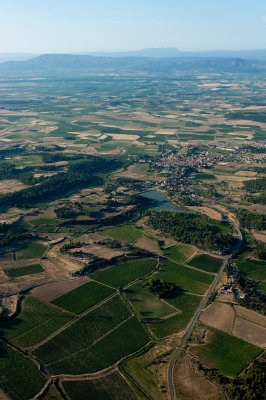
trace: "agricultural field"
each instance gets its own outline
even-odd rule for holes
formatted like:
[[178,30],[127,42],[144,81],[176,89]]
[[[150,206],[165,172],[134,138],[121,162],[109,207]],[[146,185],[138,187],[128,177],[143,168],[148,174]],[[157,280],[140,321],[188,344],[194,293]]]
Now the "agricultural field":
[[11,398],[15,400],[26,400],[35,396],[42,388],[45,382],[45,377],[40,372],[35,364],[27,357],[20,352],[14,349],[1,340],[0,343],[1,354],[0,367],[0,377],[1,375],[0,388]]
[[102,235],[108,237],[115,239],[119,241],[129,243],[129,244],[133,243],[139,239],[142,235],[142,233],[132,226],[128,225],[129,226],[122,226],[117,228],[113,228],[102,231],[101,232]]
[[[134,353],[143,347],[151,341],[149,336],[135,317],[132,317],[119,325],[116,329],[106,334],[106,335],[91,346],[84,349],[56,362],[48,364],[48,368],[51,373],[55,375],[60,374],[70,374],[77,375],[89,373],[93,373],[106,368],[114,364],[120,360]],[[132,335],[128,335],[128,332],[132,332]]]
[[[36,356],[43,360],[46,364],[50,364],[70,355],[83,350],[91,346],[95,342],[122,323],[131,316],[130,312],[118,295],[117,296],[109,300],[97,308],[89,312],[78,319],[57,335],[41,346],[35,351]],[[73,341],[73,337],[75,337],[75,341]]]
[[110,288],[102,285],[95,282],[89,282],[59,297],[52,301],[52,305],[53,304],[66,310],[76,314],[79,314],[85,311],[113,293],[115,292]]
[[201,362],[211,368],[216,368],[225,375],[232,376],[236,376],[256,358],[262,351],[262,350],[257,347],[247,343],[233,336],[223,332],[208,328],[207,333],[207,344],[196,346],[193,351],[199,358]]
[[152,259],[137,260],[119,264],[109,267],[98,272],[93,276],[95,280],[104,284],[115,288],[119,288],[124,286],[137,279],[149,274],[155,270],[158,261],[152,258]]
[[63,381],[63,386],[70,400],[74,400],[78,398],[83,399],[87,398],[91,398],[94,400],[125,400],[123,399],[134,400],[139,399],[133,391],[125,379],[118,373],[113,373],[115,374],[109,375],[102,379],[98,379],[90,381],[77,381],[73,382],[69,381]]
[[180,264],[175,263],[169,260],[164,260],[160,269],[156,276],[166,282],[171,282],[182,288],[185,291],[201,295],[204,294],[208,287],[211,283],[213,279],[211,275],[198,271],[191,269]]
[[191,257],[192,257],[195,252],[195,248],[192,246],[184,244],[179,244],[177,245],[176,245],[166,249],[165,251],[165,255],[170,259],[178,263],[186,263],[187,260]]
[[73,319],[74,315],[59,308],[42,302],[34,297],[27,297],[22,304],[22,311],[17,317],[9,321],[2,323],[0,329],[2,336],[16,345],[22,347],[29,347],[34,345],[44,339],[58,329]]
[[16,268],[11,268],[5,269],[5,273],[11,278],[16,278],[28,275],[37,274],[43,272],[44,272],[44,268],[39,264],[33,264],[29,265]]
[[188,264],[193,267],[200,269],[206,272],[217,273],[221,267],[223,262],[223,259],[204,254],[200,254],[191,259]]
[[[43,76],[44,71],[38,69],[38,79],[11,74],[8,79],[0,73],[0,317],[1,351],[0,370],[0,389],[8,399],[31,399],[46,384],[40,400],[81,399],[144,399],[165,400],[168,395],[167,371],[172,356],[192,320],[191,334],[183,358],[179,359],[173,373],[179,385],[180,400],[204,399],[205,392],[220,400],[221,389],[209,380],[208,370],[197,371],[198,362],[223,374],[236,377],[265,349],[265,302],[266,286],[264,253],[265,213],[265,147],[266,129],[264,88],[265,72],[262,67],[258,75],[243,65],[238,73],[238,61],[218,69],[213,59],[204,71],[201,61],[183,70],[181,60],[161,68],[162,60],[151,70],[143,58],[139,69],[80,72],[75,69]],[[223,261],[238,247],[237,228],[245,232],[246,246],[237,259],[220,271]],[[234,269],[235,262],[244,279],[256,280],[257,284],[250,297]],[[195,391],[184,392],[187,381]],[[196,321],[192,318],[198,310],[202,311]],[[207,291],[213,282],[213,294]],[[81,376],[100,372],[96,376]]]

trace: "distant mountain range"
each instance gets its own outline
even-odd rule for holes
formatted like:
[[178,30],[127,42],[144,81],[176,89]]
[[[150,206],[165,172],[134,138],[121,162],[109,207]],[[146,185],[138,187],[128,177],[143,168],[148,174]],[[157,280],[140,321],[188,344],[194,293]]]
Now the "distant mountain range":
[[121,53],[114,53],[91,55],[61,54],[48,54],[39,56],[21,61],[8,61],[0,63],[0,72],[1,76],[30,76],[71,75],[76,75],[99,72],[110,73],[142,72],[151,73],[173,73],[178,71],[185,72],[245,72],[257,73],[266,71],[266,50],[260,50],[248,51],[249,57],[243,52],[235,52],[226,52],[186,53],[175,49],[146,49],[139,52]]
[[176,48],[146,48],[148,49],[137,50],[139,51],[116,52],[96,52],[80,53],[78,54],[85,55],[112,57],[140,57],[163,58],[177,58],[196,57],[211,58],[209,57],[220,58],[240,58],[258,60],[266,60],[266,49],[248,50],[215,50],[196,52],[191,52],[181,51]]

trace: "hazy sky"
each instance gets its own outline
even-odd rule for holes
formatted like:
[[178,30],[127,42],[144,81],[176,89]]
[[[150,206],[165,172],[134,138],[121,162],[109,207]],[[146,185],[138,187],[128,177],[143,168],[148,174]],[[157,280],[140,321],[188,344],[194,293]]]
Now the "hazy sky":
[[266,48],[266,0],[0,0],[0,52],[74,52],[124,50],[138,49],[148,47],[176,47],[182,50],[233,49]]

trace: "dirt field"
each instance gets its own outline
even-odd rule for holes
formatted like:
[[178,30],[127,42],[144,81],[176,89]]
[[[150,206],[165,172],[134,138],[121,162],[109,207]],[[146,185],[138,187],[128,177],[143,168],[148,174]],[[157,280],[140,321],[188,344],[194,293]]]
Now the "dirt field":
[[192,209],[190,210],[195,211],[200,212],[200,213],[209,217],[215,220],[221,221],[222,219],[222,215],[218,211],[213,209],[206,206],[191,206],[187,208]]
[[262,348],[266,349],[266,329],[259,325],[253,323],[242,318],[236,317],[234,327],[232,334],[250,343]]
[[15,180],[2,180],[0,184],[0,190],[1,194],[5,194],[10,193],[21,190],[28,187],[19,181]]
[[148,251],[153,252],[159,255],[163,255],[162,251],[161,250],[157,241],[143,236],[135,243],[136,246],[140,248]]
[[254,233],[253,231],[253,236],[254,236],[256,240],[263,241],[261,242],[266,243],[266,231],[255,231]]
[[233,307],[228,304],[218,302],[214,302],[203,312],[200,318],[200,321],[205,324],[212,327],[223,331],[231,334],[234,324],[235,314]]
[[209,306],[203,312],[200,318],[201,322],[209,326],[233,335],[261,348],[266,349],[266,317],[254,311],[252,311],[238,305],[230,305],[225,303],[221,303],[216,301]]
[[124,252],[119,250],[113,249],[111,249],[107,247],[96,245],[93,245],[89,246],[84,246],[80,248],[73,249],[70,251],[74,252],[77,251],[81,251],[85,254],[92,255],[108,260],[110,260],[116,257],[123,255]]
[[175,386],[176,392],[176,400],[223,400],[224,398],[222,391],[213,383],[209,381],[203,376],[196,372],[193,366],[193,360],[185,353],[176,366],[174,373]]
[[236,312],[237,317],[240,317],[246,319],[264,327],[265,329],[266,327],[266,316],[263,315],[256,312],[252,310],[250,310],[238,305],[235,305],[234,308]]
[[48,302],[49,302],[66,293],[78,287],[79,287],[89,281],[89,278],[85,277],[81,277],[83,278],[79,278],[70,280],[53,282],[45,284],[36,288],[31,291],[31,293],[33,296],[38,298],[43,301]]

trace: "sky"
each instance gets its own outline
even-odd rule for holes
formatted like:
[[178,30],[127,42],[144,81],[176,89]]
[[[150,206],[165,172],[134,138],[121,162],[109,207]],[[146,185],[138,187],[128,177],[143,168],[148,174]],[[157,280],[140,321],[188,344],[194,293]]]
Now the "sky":
[[0,53],[7,52],[53,53],[104,51],[116,51],[133,50],[151,47],[175,47],[183,51],[217,50],[226,49],[253,49],[266,48],[266,0],[89,0],[0,0]]

